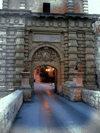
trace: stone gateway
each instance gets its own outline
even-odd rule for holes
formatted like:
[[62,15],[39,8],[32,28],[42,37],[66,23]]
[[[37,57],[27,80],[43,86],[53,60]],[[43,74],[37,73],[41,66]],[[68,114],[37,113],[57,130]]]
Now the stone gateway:
[[[25,0],[19,0],[17,4],[15,0],[3,0],[3,8],[0,12],[0,91],[6,91],[19,89],[21,85],[21,80],[22,78],[21,73],[26,69],[27,72],[30,72],[30,83],[32,87],[34,80],[33,74],[36,67],[44,65],[48,65],[54,67],[57,71],[57,92],[62,94],[62,85],[67,81],[73,81],[73,73],[78,60],[80,60],[83,70],[82,68],[83,85],[85,89],[97,89],[96,73],[94,43],[95,45],[94,34],[92,25],[96,20],[96,16],[87,14],[88,10],[87,6],[87,0],[57,0],[54,4],[54,0],[48,0],[48,4],[44,4],[47,1],[43,0],[37,1],[33,0],[29,1]],[[48,10],[42,10],[47,5]]]

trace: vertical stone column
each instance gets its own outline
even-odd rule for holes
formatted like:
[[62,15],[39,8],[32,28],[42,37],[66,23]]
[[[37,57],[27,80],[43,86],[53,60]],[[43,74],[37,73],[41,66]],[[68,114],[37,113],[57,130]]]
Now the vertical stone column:
[[9,0],[3,0],[3,9],[8,9],[9,7]]
[[5,91],[6,87],[6,42],[7,44],[6,39],[6,29],[4,29],[0,28],[0,91]]
[[15,75],[15,44],[16,32],[15,28],[7,28],[7,44],[6,48],[7,46],[6,53],[7,51],[6,56],[7,54],[6,59],[6,87],[8,90],[11,89],[13,90],[14,89]]
[[64,81],[67,81],[68,79],[68,35],[67,30],[65,34],[64,32]]
[[88,13],[88,0],[83,0],[83,11],[84,13]]
[[29,58],[29,47],[30,43],[29,45],[31,38],[30,39],[31,33],[31,31],[26,30],[25,33],[25,39],[24,50],[24,54],[25,58]]
[[16,65],[16,82],[15,83],[16,89],[18,89],[21,83],[21,79],[20,72],[22,72],[24,68],[24,42],[25,44],[24,36],[25,32],[24,34],[24,29],[18,29],[16,35],[16,54],[15,55],[16,59],[16,63],[15,61]]
[[69,80],[68,78],[69,81],[73,79],[73,75],[71,74],[75,69],[76,63],[78,59],[77,52],[77,47],[78,45],[77,40],[77,36],[76,32],[69,32],[69,40],[68,53],[69,54],[68,57],[69,64],[68,62],[69,68]]
[[21,86],[20,88],[23,90],[24,97],[24,101],[28,101],[26,102],[31,101],[32,91],[31,87],[29,83],[30,72],[21,72],[22,75]]
[[64,61],[61,61],[61,84],[62,82],[61,86],[64,82]]
[[68,12],[73,12],[73,0],[68,0]]
[[86,32],[85,34],[86,46],[85,55],[86,53],[85,57],[86,63],[85,78],[85,88],[88,89],[96,89],[96,72],[95,63],[94,56],[95,58],[94,47],[94,34],[89,32]]

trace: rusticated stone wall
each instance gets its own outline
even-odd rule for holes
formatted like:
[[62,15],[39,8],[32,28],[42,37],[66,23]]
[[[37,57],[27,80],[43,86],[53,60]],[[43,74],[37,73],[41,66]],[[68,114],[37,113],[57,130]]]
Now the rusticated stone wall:
[[[23,17],[23,13],[21,11],[22,15],[21,16],[19,12],[17,15],[10,14],[11,13],[9,10],[9,14],[8,12],[4,11],[6,12],[1,11],[0,14],[0,48],[1,49],[0,52],[1,53],[0,56],[0,90],[2,91],[6,89],[7,90],[12,90],[16,88],[16,86],[20,86],[20,78],[19,74],[23,69],[24,51],[24,46],[25,22],[25,17]],[[17,80],[18,78],[19,80],[19,81]]]
[[[34,69],[38,66],[45,65],[49,65],[57,69],[57,77],[59,92],[62,92],[61,87],[64,82],[72,80],[73,75],[71,74],[75,69],[76,64],[79,59],[82,64],[83,68],[83,83],[86,89],[96,89],[96,81],[94,55],[94,35],[92,27],[92,21],[91,17],[82,15],[77,16],[76,14],[53,14],[49,15],[41,14],[35,14],[28,11],[16,10],[2,10],[0,12],[1,21],[0,22],[0,62],[1,60],[0,67],[0,90],[19,89],[21,82],[21,77],[20,72],[24,71],[24,61],[27,61],[28,65],[28,71],[32,72],[30,78],[32,82],[34,81],[32,76]],[[41,51],[43,53],[40,58],[39,59]],[[36,61],[34,58],[35,55]],[[45,50],[43,52],[41,50]]]
[[78,61],[76,60],[80,60],[80,62],[81,62],[83,66],[83,70],[84,74],[83,79],[84,86],[89,89],[96,89],[96,78],[94,56],[95,55],[94,50],[94,33],[93,31],[91,22],[87,21],[82,21],[78,20],[74,21],[75,20],[69,20],[68,35],[69,40],[68,47],[69,45],[68,50],[68,60],[69,64],[68,62],[69,68],[69,79],[68,79],[69,81],[72,80],[72,76],[71,72],[74,71],[76,62]]

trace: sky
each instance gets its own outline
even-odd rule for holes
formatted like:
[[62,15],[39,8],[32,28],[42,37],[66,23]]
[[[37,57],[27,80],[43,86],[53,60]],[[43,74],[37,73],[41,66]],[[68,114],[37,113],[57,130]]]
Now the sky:
[[[89,12],[91,14],[100,14],[100,0],[88,0]],[[0,10],[2,7],[2,0],[0,0]]]

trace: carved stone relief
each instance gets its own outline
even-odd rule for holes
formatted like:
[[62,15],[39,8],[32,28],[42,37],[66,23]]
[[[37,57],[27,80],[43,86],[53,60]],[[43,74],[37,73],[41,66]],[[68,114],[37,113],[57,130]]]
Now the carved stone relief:
[[45,47],[41,48],[37,51],[36,52],[33,56],[32,60],[33,58],[33,61],[55,61],[55,62],[59,60],[60,58],[58,54],[54,49],[48,47]]

